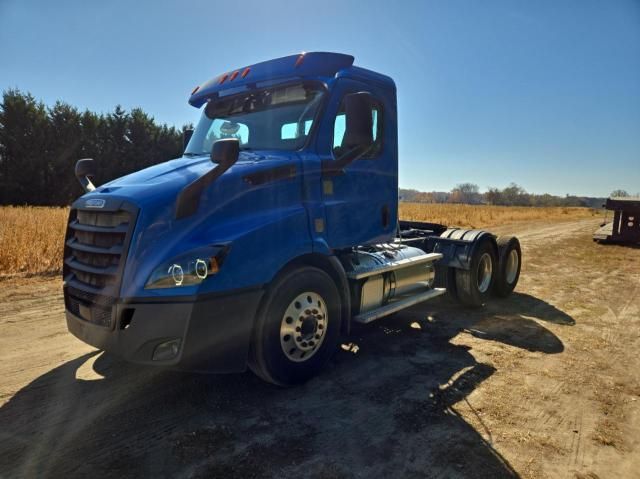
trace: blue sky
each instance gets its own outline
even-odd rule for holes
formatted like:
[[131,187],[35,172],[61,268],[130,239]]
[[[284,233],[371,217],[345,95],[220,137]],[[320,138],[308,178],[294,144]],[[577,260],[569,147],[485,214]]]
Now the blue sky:
[[505,186],[513,180],[534,193],[606,195],[616,187],[640,192],[640,1],[539,0],[390,2],[386,1],[226,1],[56,1],[0,0],[0,89],[17,87],[52,105],[58,98],[82,108],[107,112],[119,103],[127,108],[139,106],[160,121],[178,125],[196,121],[200,113],[186,103],[193,86],[232,68],[301,51],[335,51],[353,54],[358,64],[393,76],[399,91],[400,186],[426,190],[448,190],[458,182],[471,181],[481,186]]

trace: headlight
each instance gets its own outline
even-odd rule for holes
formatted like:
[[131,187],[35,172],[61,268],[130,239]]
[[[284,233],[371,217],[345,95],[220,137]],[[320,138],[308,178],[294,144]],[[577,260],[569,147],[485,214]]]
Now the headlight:
[[170,288],[195,285],[199,284],[208,277],[217,273],[221,265],[223,259],[227,251],[227,247],[221,246],[215,246],[211,247],[207,247],[192,251],[179,256],[163,264],[155,269],[149,278],[144,289]]

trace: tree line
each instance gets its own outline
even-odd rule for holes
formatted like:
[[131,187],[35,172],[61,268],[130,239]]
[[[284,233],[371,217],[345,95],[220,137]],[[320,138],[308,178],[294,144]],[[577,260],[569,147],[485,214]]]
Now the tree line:
[[[400,190],[400,196],[403,201],[430,203],[449,203],[482,204],[509,206],[537,206],[586,207],[600,208],[604,202],[606,198],[592,197],[583,197],[568,195],[564,196],[558,196],[547,194],[536,194],[530,193],[520,186],[514,183],[504,188],[490,187],[484,192],[480,192],[479,185],[472,183],[461,183],[448,192],[421,192],[416,190],[404,189]],[[621,190],[615,190],[611,195],[620,196],[620,192],[627,194]]]
[[182,130],[165,124],[159,124],[139,107],[127,111],[117,105],[112,112],[104,114],[80,110],[64,102],[59,101],[49,108],[28,93],[24,93],[14,88],[3,92],[0,108],[0,204],[68,205],[83,192],[74,175],[74,167],[77,160],[83,158],[95,158],[95,183],[100,184],[134,171],[180,156],[182,152]]
[[[10,89],[3,92],[0,108],[0,205],[68,205],[81,194],[82,190],[73,173],[76,161],[81,158],[95,158],[95,184],[101,184],[134,171],[180,156],[182,152],[182,135],[187,125],[179,129],[159,123],[138,107],[127,111],[118,106],[111,112],[106,114],[80,110],[60,100],[49,108],[29,94],[16,89]],[[477,184],[461,183],[448,192],[421,192],[416,190],[400,189],[401,200],[430,203],[459,203],[528,206],[579,206],[600,207],[604,198],[531,194],[515,183],[501,189],[492,187],[482,194]],[[628,196],[627,191],[615,190],[611,196]]]

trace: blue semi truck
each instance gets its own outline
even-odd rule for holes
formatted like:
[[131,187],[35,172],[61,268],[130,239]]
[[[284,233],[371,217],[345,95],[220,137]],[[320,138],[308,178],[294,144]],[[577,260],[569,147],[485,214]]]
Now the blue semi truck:
[[186,133],[183,157],[144,169],[98,187],[92,184],[92,160],[78,160],[75,172],[86,193],[71,206],[64,252],[64,297],[68,330],[84,342],[137,363],[212,372],[242,372],[248,367],[265,380],[282,386],[303,382],[319,371],[355,323],[367,323],[446,293],[468,306],[480,307],[493,296],[509,296],[520,275],[521,251],[516,237],[498,237],[484,231],[449,228],[440,224],[398,221],[398,121],[395,82],[389,77],[354,65],[352,55],[317,52],[284,57],[233,70],[194,88],[188,102],[203,112],[195,129]]

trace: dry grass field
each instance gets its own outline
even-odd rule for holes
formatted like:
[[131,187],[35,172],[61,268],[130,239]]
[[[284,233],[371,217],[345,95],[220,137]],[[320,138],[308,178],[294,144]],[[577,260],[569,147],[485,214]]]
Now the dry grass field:
[[[17,275],[54,274],[61,271],[63,243],[68,212],[68,208],[32,207],[0,207],[0,272],[0,279]],[[585,208],[572,208],[552,207],[546,208],[443,204],[400,203],[400,217],[405,220],[427,221],[462,227],[481,228],[499,225],[540,220],[553,222],[594,217],[601,214],[596,210]]]
[[552,222],[595,217],[602,214],[599,210],[576,207],[525,207],[480,205],[446,204],[400,203],[400,216],[402,220],[425,221],[466,228],[483,228],[500,225],[539,220]]
[[0,207],[0,270],[4,276],[19,274],[37,274],[56,273],[61,271],[63,244],[68,214],[68,208],[28,207]]

